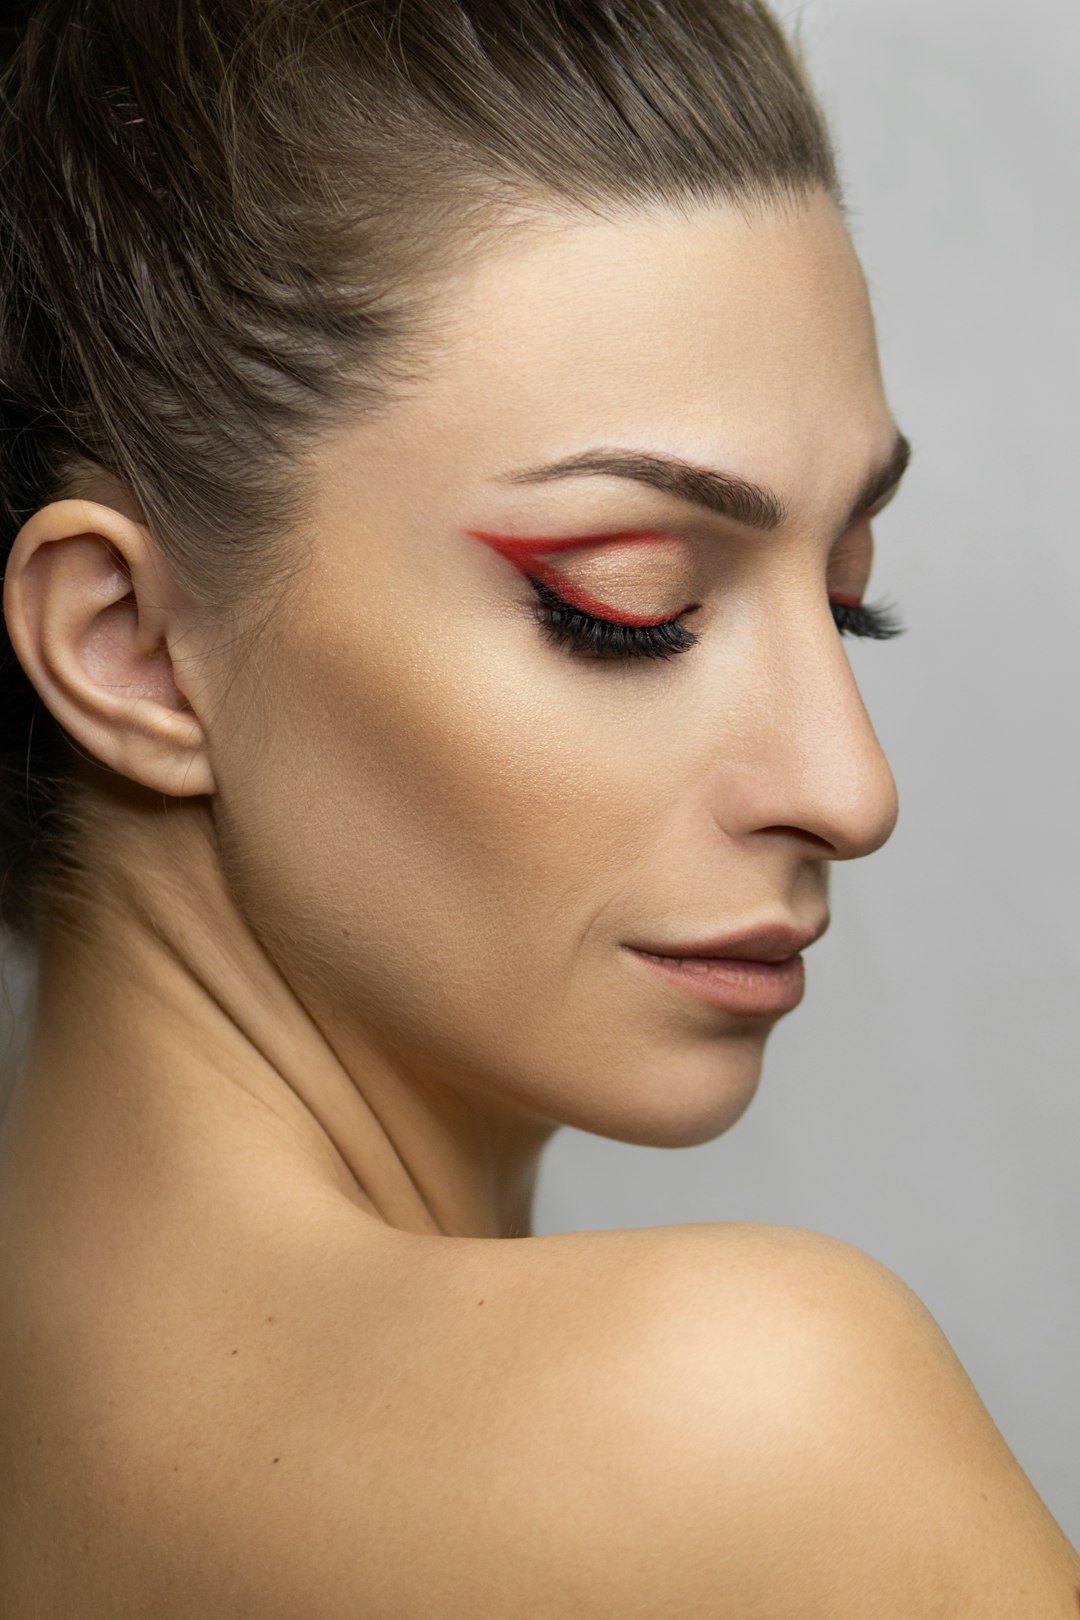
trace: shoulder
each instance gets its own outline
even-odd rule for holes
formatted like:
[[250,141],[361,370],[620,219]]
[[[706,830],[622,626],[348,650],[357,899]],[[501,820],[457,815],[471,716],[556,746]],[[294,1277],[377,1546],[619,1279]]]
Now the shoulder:
[[929,1313],[893,1273],[847,1243],[789,1227],[703,1224],[494,1242],[394,1237],[370,1245],[320,1225],[264,1285],[247,1287],[233,1324],[154,1357],[152,1377],[116,1368],[121,1424],[93,1425],[93,1485],[71,1526],[100,1548],[103,1614],[156,1612],[165,1620],[258,1609],[264,1620],[353,1620],[357,1612],[413,1620],[503,1620],[511,1613],[575,1620],[583,1613],[711,1620],[723,1613],[862,1620],[870,1606],[884,1620],[976,1612],[990,1620],[1022,1612],[1021,1589],[1043,1601],[1040,1616],[1073,1615],[1071,1550],[1019,1469]]
[[[578,1612],[711,1620],[723,1615],[903,1620],[979,1614],[982,1620],[1009,1620],[1021,1613],[1073,1618],[1080,1598],[1080,1560],[1020,1468],[931,1312],[895,1272],[849,1243],[797,1228],[740,1223],[690,1225],[534,1240],[517,1254],[518,1284],[495,1378],[485,1379],[492,1445],[460,1453],[475,1459],[472,1503],[498,1501],[500,1518],[480,1517],[506,1563],[497,1565],[515,1601],[488,1610],[473,1590],[461,1613]],[[470,1575],[490,1566],[493,1545],[485,1540]],[[558,1592],[576,1594],[577,1607],[553,1601]]]
[[304,1404],[308,1475],[296,1503],[320,1501],[318,1553],[303,1577],[327,1582],[305,1612],[343,1620],[375,1571],[401,1617],[428,1616],[437,1591],[440,1620],[501,1620],[509,1613],[544,1613],[565,1620],[587,1613],[712,1620],[720,1613],[828,1616],[828,1620],[919,1620],[970,1613],[995,1620],[1030,1611],[1072,1617],[1080,1562],[1011,1454],[931,1313],[894,1272],[854,1246],[808,1230],[751,1224],[704,1224],[459,1245],[423,1240],[401,1245],[411,1301],[381,1349],[375,1380],[348,1371],[341,1352],[357,1338],[351,1301],[333,1332],[332,1377],[314,1419]]
[[665,1591],[689,1620],[712,1620],[723,1601],[743,1615],[827,1615],[830,1620],[859,1620],[870,1609],[882,1620],[975,1614],[994,1620],[1025,1613],[1071,1618],[1080,1603],[1080,1559],[1023,1473],[932,1313],[895,1272],[848,1243],[801,1229],[744,1224],[656,1230],[636,1316],[638,1354],[613,1405],[624,1426],[610,1422],[612,1477],[621,1483],[613,1511],[597,1538],[609,1537],[625,1602],[639,1601],[642,1615],[664,1614]]

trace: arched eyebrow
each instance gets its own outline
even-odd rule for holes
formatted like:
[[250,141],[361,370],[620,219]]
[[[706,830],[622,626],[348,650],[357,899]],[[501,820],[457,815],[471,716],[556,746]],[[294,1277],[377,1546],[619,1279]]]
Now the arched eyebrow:
[[[501,474],[496,481],[512,483],[541,482],[587,474],[628,478],[705,509],[711,513],[766,532],[780,528],[787,515],[787,505],[776,492],[732,474],[700,466],[661,453],[619,448],[598,448],[575,453],[558,460]],[[863,517],[900,483],[913,451],[907,438],[899,431],[889,454],[867,477],[849,515],[845,528]]]

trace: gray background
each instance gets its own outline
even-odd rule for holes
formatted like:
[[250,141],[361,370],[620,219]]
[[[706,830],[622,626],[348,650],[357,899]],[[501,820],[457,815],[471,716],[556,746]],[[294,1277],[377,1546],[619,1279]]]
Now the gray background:
[[1071,1540],[1080,1547],[1080,1083],[1076,1021],[1080,973],[1077,697],[1080,561],[1075,518],[1079,366],[1076,72],[1080,10],[1055,0],[811,0],[793,13],[837,139],[855,236],[874,294],[889,400],[917,451],[901,498],[876,524],[877,560],[870,598],[893,597],[910,631],[891,643],[847,643],[870,712],[899,784],[902,816],[890,843],[870,859],[833,867],[831,932],[807,955],[808,997],[770,1036],[761,1088],[747,1113],[725,1137],[688,1151],[637,1148],[566,1130],[543,1157],[534,1228],[538,1233],[702,1221],[758,1221],[810,1228],[850,1241],[894,1269],[934,1313],[1019,1462]]
[[[1072,1542],[1080,1546],[1080,1275],[1076,1255],[1080,1223],[1080,1067],[1074,1023],[1080,972],[1077,835],[1078,751],[1071,718],[1078,686],[1076,619],[1080,580],[1069,473],[1075,464],[1080,353],[1076,292],[1078,244],[1074,63],[1080,43],[1080,12],[1063,0],[812,0],[794,12],[837,136],[856,236],[874,293],[890,401],[917,451],[902,499],[879,522],[874,591],[897,600],[910,633],[888,644],[847,645],[902,795],[901,821],[890,843],[870,860],[834,868],[831,931],[808,955],[808,999],[772,1033],[760,1093],[732,1132],[700,1148],[664,1152],[560,1132],[543,1158],[534,1229],[539,1233],[722,1220],[777,1222],[837,1235],[884,1261],[918,1293],[944,1329],[1014,1453]],[[17,1000],[26,977],[11,960],[10,989]]]

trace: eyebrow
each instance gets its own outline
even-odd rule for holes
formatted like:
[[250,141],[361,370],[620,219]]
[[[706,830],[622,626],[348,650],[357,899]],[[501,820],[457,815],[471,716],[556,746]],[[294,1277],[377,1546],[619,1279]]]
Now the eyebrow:
[[[702,507],[714,514],[763,531],[775,531],[784,523],[789,508],[776,492],[727,472],[716,471],[662,453],[618,448],[597,448],[573,454],[553,462],[512,470],[499,476],[496,481],[516,484],[549,481],[581,475],[600,475],[627,478],[652,487],[665,494]],[[872,471],[860,489],[844,528],[862,518],[899,483],[910,462],[913,447],[899,431],[888,457]]]

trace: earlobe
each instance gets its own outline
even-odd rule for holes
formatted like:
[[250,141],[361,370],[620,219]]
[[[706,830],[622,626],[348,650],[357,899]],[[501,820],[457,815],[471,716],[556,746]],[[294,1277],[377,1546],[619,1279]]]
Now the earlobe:
[[179,639],[181,625],[170,574],[146,527],[107,505],[71,498],[49,504],[27,521],[14,542],[4,579],[4,610],[13,650],[46,705],[70,736],[101,763],[150,789],[173,796],[191,796],[216,792],[205,732],[188,696],[177,685],[169,638]]

